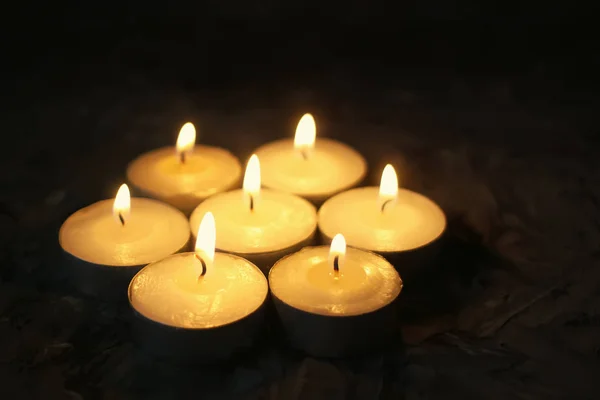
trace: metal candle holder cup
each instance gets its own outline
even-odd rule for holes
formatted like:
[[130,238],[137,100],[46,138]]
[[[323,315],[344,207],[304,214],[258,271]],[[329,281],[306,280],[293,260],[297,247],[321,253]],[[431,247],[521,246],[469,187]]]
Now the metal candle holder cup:
[[337,358],[362,355],[379,350],[391,342],[397,328],[397,317],[396,300],[384,307],[372,312],[355,316],[326,316],[308,312],[295,308],[284,302],[271,293],[275,308],[292,346],[314,357]]
[[[379,255],[358,249],[347,249],[342,235],[337,235],[331,246],[309,247],[283,258],[274,265],[269,274],[270,291],[276,311],[289,340],[293,346],[313,356],[333,358],[361,355],[378,350],[393,338],[397,327],[397,300],[402,290],[402,280],[392,265]],[[328,257],[323,254],[325,249],[329,252]]]
[[182,328],[166,325],[149,319],[142,315],[132,307],[133,315],[131,326],[132,335],[134,340],[143,351],[157,358],[181,364],[208,364],[224,361],[252,346],[256,340],[257,335],[262,328],[265,315],[265,302],[254,312],[241,319],[228,324],[212,328],[198,328],[194,329]]

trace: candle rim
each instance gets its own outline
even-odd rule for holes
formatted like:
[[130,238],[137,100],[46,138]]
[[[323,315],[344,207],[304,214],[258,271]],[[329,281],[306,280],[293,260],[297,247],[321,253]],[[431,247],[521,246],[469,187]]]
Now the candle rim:
[[[107,268],[111,269],[118,268],[139,268],[148,265],[148,263],[144,262],[140,264],[126,264],[98,263],[89,259],[83,258],[67,250],[63,244],[64,240],[63,233],[68,221],[76,214],[93,208],[94,207],[100,207],[105,204],[109,204],[112,211],[112,203],[114,202],[114,198],[107,198],[87,205],[76,210],[67,217],[60,226],[58,233],[59,245],[64,253],[80,261],[94,266],[94,268]],[[183,212],[171,205],[158,200],[142,197],[131,197],[130,199],[132,204],[141,202],[145,203],[158,205],[167,208],[168,210],[187,222],[187,218]],[[188,229],[188,234],[187,238],[177,250],[171,253],[166,255],[167,257],[178,253],[187,247],[190,241],[191,236]],[[160,260],[155,260],[155,262]]]
[[[276,253],[294,247],[299,243],[307,240],[313,236],[318,228],[318,217],[317,208],[309,201],[298,195],[268,188],[261,188],[262,195],[267,196],[271,193],[281,196],[292,198],[296,201],[298,201],[306,206],[310,207],[311,210],[314,211],[315,223],[314,229],[303,238],[297,242],[293,243],[286,247],[267,251],[262,250],[251,252],[242,252],[231,249],[220,248],[217,239],[216,249],[222,252],[234,252],[241,255],[252,255]],[[192,212],[189,219],[189,228],[191,232],[192,238],[196,239],[197,227],[192,225],[192,219],[205,202],[201,202]],[[235,189],[230,191],[218,193],[210,197],[209,201],[218,201],[219,197],[232,195],[234,193],[238,193],[243,194],[243,189]],[[211,211],[216,219],[216,214],[214,210],[210,209],[206,211]],[[217,229],[217,238],[218,238],[219,233]]]
[[[415,195],[433,204],[440,212],[442,219],[441,229],[437,236],[436,236],[429,241],[417,246],[401,250],[390,250],[368,249],[349,243],[349,239],[345,235],[346,242],[348,246],[367,251],[376,252],[380,254],[391,254],[417,251],[429,246],[439,241],[443,236],[447,230],[448,226],[448,222],[446,214],[438,204],[430,198],[420,193],[399,186],[397,194],[397,198],[400,198],[401,193],[410,193],[410,195]],[[353,188],[349,190],[339,193],[327,199],[319,209],[317,214],[318,226],[319,231],[327,238],[330,240],[334,237],[331,237],[323,231],[321,222],[322,218],[322,213],[327,203],[331,204],[334,200],[340,196],[356,192],[371,190],[376,190],[376,195],[373,199],[377,200],[379,191],[379,186],[365,186],[363,187]]]
[[398,294],[388,303],[377,309],[360,313],[352,314],[329,314],[310,311],[296,307],[282,299],[274,293],[270,292],[273,297],[284,304],[288,307],[292,308],[296,311],[316,316],[329,318],[342,319],[348,319],[360,317],[368,315],[379,312],[384,309],[393,305],[400,295],[403,289],[403,282],[401,282],[400,290]]
[[[165,323],[154,319],[142,313],[134,307],[132,300],[132,288],[136,279],[143,271],[145,269],[153,264],[161,262],[163,260],[158,260],[145,266],[134,275],[129,284],[127,291],[128,301],[131,308],[139,317],[142,317],[151,322],[170,329],[194,331],[206,331],[224,328],[250,317],[264,306],[267,301],[269,292],[269,285],[262,271],[252,262],[240,256],[233,254],[219,251],[215,251],[215,264],[216,262],[217,256],[224,256],[244,261],[252,268],[256,269],[260,275],[264,278],[266,288],[264,297],[257,307],[244,316],[235,320],[217,326],[207,327],[184,327]],[[181,252],[170,255],[166,258],[174,257],[193,256],[195,252]]]
[[281,138],[265,143],[254,150],[253,154],[257,154],[260,158],[263,171],[261,178],[263,188],[270,188],[274,190],[281,190],[308,198],[318,198],[326,196],[331,196],[354,187],[363,181],[368,172],[368,164],[366,158],[355,148],[339,140],[333,138],[321,137],[316,139],[314,148],[311,150],[314,154],[319,152],[328,145],[336,146],[352,153],[359,161],[363,168],[360,174],[355,177],[352,181],[345,184],[334,189],[326,189],[315,191],[307,191],[295,189],[291,191],[289,188],[281,189],[279,179],[275,185],[270,180],[272,169],[269,162],[270,157],[265,157],[264,151],[270,150],[271,147],[281,146],[286,147],[291,143],[291,149],[286,150],[291,154],[297,151],[293,146],[294,139],[293,138]]
[[[169,199],[175,196],[180,196],[184,195],[196,198],[204,198],[215,194],[206,187],[198,188],[193,192],[186,192],[179,190],[173,190],[173,188],[157,188],[149,183],[149,176],[156,180],[157,173],[154,171],[149,172],[144,169],[144,173],[140,173],[140,163],[150,162],[150,161],[156,162],[156,159],[163,156],[168,157],[175,155],[173,145],[155,148],[137,155],[127,165],[125,171],[127,182],[131,187],[148,194],[165,202],[169,203]],[[217,193],[229,190],[238,185],[243,173],[243,167],[239,158],[229,150],[223,147],[200,144],[196,144],[194,152],[190,154],[191,158],[201,154],[204,159],[217,159],[221,161],[226,160],[227,163],[233,166],[232,171],[234,171],[229,177],[227,184],[219,185]],[[178,160],[175,156],[174,160]]]
[[335,318],[349,318],[358,317],[374,313],[393,304],[401,294],[404,287],[404,282],[401,276],[395,268],[386,258],[379,254],[372,251],[363,249],[353,246],[347,245],[346,251],[360,251],[372,255],[390,265],[397,275],[399,280],[399,290],[395,297],[382,307],[369,311],[359,313],[347,314],[328,314],[320,312],[308,311],[294,306],[275,294],[271,286],[271,276],[277,265],[283,262],[287,259],[300,253],[305,252],[322,249],[328,252],[330,245],[307,246],[294,253],[288,254],[277,261],[270,269],[267,278],[269,285],[269,291],[271,295],[286,305],[296,310],[313,315]]

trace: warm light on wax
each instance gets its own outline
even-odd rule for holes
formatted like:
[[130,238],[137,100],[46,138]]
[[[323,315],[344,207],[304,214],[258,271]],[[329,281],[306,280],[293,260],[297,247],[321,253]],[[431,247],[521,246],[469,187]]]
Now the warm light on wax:
[[179,157],[182,163],[185,163],[186,157],[189,153],[193,151],[196,139],[196,130],[194,125],[190,122],[184,124],[180,130],[177,140],[176,145],[176,150]]
[[339,273],[340,268],[343,268],[343,264],[346,253],[346,242],[344,236],[341,234],[336,234],[332,241],[330,246],[329,257],[329,263],[332,265],[334,273]]
[[117,221],[124,225],[130,213],[131,205],[130,192],[128,187],[126,184],[122,184],[119,189],[115,198],[113,205],[113,215]]
[[381,179],[379,190],[379,198],[381,205],[381,210],[383,211],[385,206],[389,203],[394,201],[397,197],[398,193],[398,179],[395,170],[391,164],[387,164],[384,169],[382,174]]
[[261,177],[263,187],[295,194],[303,197],[316,204],[321,204],[332,195],[355,186],[364,178],[367,168],[366,161],[356,150],[338,141],[321,137],[316,138],[316,123],[312,115],[307,113],[302,116],[297,125],[294,138],[287,138],[274,141],[261,146],[254,152],[260,159],[263,170]]
[[300,151],[303,157],[307,158],[309,151],[314,148],[316,136],[316,126],[314,118],[311,114],[308,113],[303,115],[298,124],[296,130],[294,140],[294,148]]
[[250,158],[247,165],[243,181],[243,188],[244,196],[248,199],[250,206],[250,210],[253,211],[256,204],[257,199],[260,193],[261,181],[260,163],[258,158],[254,153]]
[[421,194],[398,187],[398,179],[394,168],[388,164],[383,170],[379,187],[375,186],[357,188],[337,194],[326,201],[319,210],[319,228],[326,241],[339,233],[343,234],[349,246],[382,253],[394,253],[418,249],[436,241],[445,230],[446,220],[444,213],[436,203]]
[[[400,277],[392,265],[382,257],[373,253],[346,246],[344,235],[336,235],[330,246],[305,247],[301,250],[277,261],[269,272],[269,283],[274,296],[295,308],[312,313],[329,316],[338,316],[359,315],[375,311],[389,304],[400,292],[402,285]],[[334,270],[337,262],[338,271]]]
[[230,189],[240,184],[242,169],[239,160],[228,151],[217,147],[196,144],[196,129],[192,123],[188,122],[181,127],[175,146],[169,146],[156,149],[141,155],[131,162],[127,168],[127,178],[134,190],[144,196],[158,199],[174,206],[186,214],[190,213],[200,202],[213,195]]
[[[61,227],[59,237],[61,245],[66,252],[91,264],[115,266],[141,266],[161,259],[179,251],[187,244],[190,234],[187,220],[183,214],[172,207],[160,202],[145,198],[131,197],[128,185],[122,183],[114,199],[103,200],[79,210],[70,216]],[[182,232],[182,222],[184,227]]]
[[149,265],[140,271],[131,282],[129,295],[130,301],[135,310],[147,318],[170,326],[188,328],[212,328],[232,323],[248,316],[256,311],[264,301],[268,290],[268,286],[264,275],[257,267],[241,257],[215,251],[216,232],[214,215],[206,211],[200,224],[194,252],[176,254]]

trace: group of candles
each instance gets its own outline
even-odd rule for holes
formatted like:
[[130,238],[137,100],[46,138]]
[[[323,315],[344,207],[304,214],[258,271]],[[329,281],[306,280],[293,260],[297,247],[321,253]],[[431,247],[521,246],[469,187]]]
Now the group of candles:
[[[196,145],[196,128],[189,122],[182,127],[175,147],[163,148],[141,155],[127,167],[127,178],[133,189],[144,197],[130,197],[129,187],[123,183],[114,200],[103,200],[75,212],[63,224],[58,235],[61,247],[74,266],[75,284],[86,293],[98,294],[103,284],[106,292],[128,298],[136,316],[135,333],[143,345],[157,355],[199,362],[225,358],[251,343],[260,330],[269,291],[282,325],[294,345],[316,356],[337,356],[364,351],[388,338],[395,315],[392,308],[402,289],[402,278],[385,257],[412,253],[436,243],[447,226],[444,213],[433,201],[417,193],[399,188],[396,172],[389,163],[383,171],[380,186],[355,188],[366,176],[367,164],[359,152],[335,140],[317,139],[314,117],[306,113],[298,124],[294,140],[279,140],[259,147],[247,162],[242,188],[237,190],[243,168],[237,158],[225,149]],[[324,246],[308,247],[317,240],[317,230]],[[193,243],[193,251],[182,253]]]

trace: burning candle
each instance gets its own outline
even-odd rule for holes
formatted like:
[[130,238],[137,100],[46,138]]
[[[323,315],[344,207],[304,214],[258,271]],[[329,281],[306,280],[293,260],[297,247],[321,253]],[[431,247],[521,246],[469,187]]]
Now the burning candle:
[[346,145],[334,140],[321,138],[315,141],[316,137],[316,124],[311,114],[305,114],[298,123],[294,140],[284,139],[269,143],[256,150],[256,154],[260,158],[264,168],[263,177],[263,185],[267,187],[299,195],[315,203],[320,204],[334,194],[355,186],[363,180],[367,169],[366,161],[358,152]]
[[336,235],[330,246],[307,247],[278,261],[269,272],[269,285],[277,312],[293,345],[314,356],[333,357],[362,353],[384,345],[393,333],[396,313],[393,305],[402,288],[402,280],[392,265],[379,255],[354,248],[346,248],[344,235]]
[[276,260],[311,243],[316,230],[316,211],[314,206],[300,197],[290,194],[261,188],[261,171],[258,157],[253,154],[248,163],[243,182],[243,189],[227,192],[213,196],[201,203],[191,215],[190,224],[192,233],[196,232],[202,217],[209,211],[213,213],[219,227],[216,244],[218,250],[239,255],[251,261],[258,266],[266,273]]
[[196,133],[194,125],[188,122],[181,128],[175,148],[170,147],[162,148],[143,154],[130,163],[127,169],[127,178],[132,185],[143,194],[166,202],[181,210],[187,215],[204,199],[216,193],[231,189],[239,182],[241,171],[241,166],[237,158],[226,150],[216,147],[195,145]]
[[326,201],[319,211],[319,229],[325,240],[329,242],[335,233],[341,232],[346,238],[349,245],[395,258],[399,256],[400,261],[404,260],[410,263],[423,261],[426,252],[430,257],[433,244],[437,244],[446,227],[446,218],[439,206],[427,197],[405,189],[399,189],[396,172],[392,166],[388,164],[383,171],[380,186],[357,188],[339,194]]
[[126,288],[132,276],[145,265],[182,250],[188,242],[190,235],[187,220],[181,212],[168,205],[154,200],[142,198],[131,198],[127,185],[122,184],[114,200],[104,200],[86,207],[69,216],[60,228],[59,241],[73,268],[71,272],[74,285],[87,294],[113,298],[125,298]]
[[215,218],[210,212],[203,216],[198,230],[195,252],[177,254],[151,264],[144,268],[132,279],[129,289],[129,302],[135,313],[134,336],[147,351],[157,356],[188,362],[208,362],[223,359],[252,344],[263,318],[262,306],[267,297],[268,287],[265,277],[257,267],[243,258],[230,254],[215,252]]

